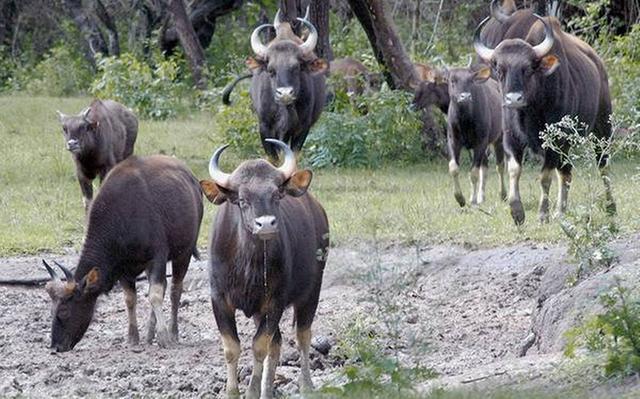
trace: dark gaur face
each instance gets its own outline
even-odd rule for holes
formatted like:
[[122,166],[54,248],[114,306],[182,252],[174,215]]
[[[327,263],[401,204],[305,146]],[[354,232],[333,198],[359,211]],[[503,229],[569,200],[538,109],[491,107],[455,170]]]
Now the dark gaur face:
[[92,319],[99,290],[99,273],[97,268],[93,269],[77,283],[73,276],[66,268],[57,264],[64,272],[67,281],[62,281],[54,270],[47,263],[42,261],[53,279],[44,286],[52,300],[52,315],[51,348],[59,352],[72,350],[84,335]]
[[90,121],[87,116],[88,112],[86,110],[77,115],[70,116],[59,113],[59,119],[62,126],[65,144],[65,148],[72,153],[80,153],[90,139],[88,133],[92,132],[97,127],[96,123]]
[[268,240],[278,237],[278,224],[281,215],[280,202],[287,194],[296,197],[304,194],[311,180],[311,172],[307,170],[297,171],[295,157],[287,145],[280,141],[272,139],[266,139],[284,150],[284,160],[283,165],[277,168],[262,159],[245,161],[231,174],[223,173],[218,166],[218,162],[220,155],[226,146],[219,148],[211,158],[209,169],[213,181],[205,180],[201,182],[201,186],[207,198],[215,204],[221,204],[227,201],[239,208],[244,229],[258,239],[263,240]]
[[472,71],[467,68],[453,68],[448,71],[448,81],[449,95],[452,100],[459,104],[469,103],[473,100],[472,98],[471,89],[474,84],[476,84],[475,75]]
[[[251,45],[256,57],[247,59],[247,64],[251,70],[265,70],[269,74],[273,95],[276,102],[285,106],[293,103],[300,95],[300,85],[301,74],[308,71],[317,73],[326,70],[327,66],[325,61],[317,59],[313,54],[318,38],[317,29],[308,21],[308,14],[303,18],[297,18],[309,31],[308,37],[304,41],[294,34],[289,23],[280,21],[280,10],[278,10],[273,24],[265,24],[256,28],[251,35]],[[272,28],[276,30],[276,38],[268,45],[262,44],[259,35],[262,29]]]
[[298,45],[289,41],[284,41],[276,43],[270,47],[269,52],[266,70],[270,77],[271,85],[274,97],[277,102],[283,105],[288,105],[294,102],[298,98],[300,89],[300,81],[301,69],[304,65],[301,52]]
[[483,26],[489,19],[485,19],[476,30],[474,44],[477,54],[484,60],[490,63],[493,74],[499,82],[503,96],[503,106],[509,108],[521,108],[533,103],[538,103],[537,97],[544,79],[555,71],[559,65],[558,57],[549,53],[553,47],[554,41],[554,33],[549,23],[540,17],[535,15],[544,26],[545,38],[540,44],[532,45],[521,39],[511,39],[503,40],[494,50],[487,47],[480,41],[480,32]]
[[68,351],[74,348],[84,335],[92,319],[96,301],[96,297],[90,298],[84,298],[76,288],[68,297],[62,298],[55,308],[53,313],[53,317],[51,337],[51,348],[59,352],[63,352]]
[[237,191],[229,192],[228,199],[240,209],[245,228],[255,236],[263,240],[267,240],[275,238],[278,232],[278,220],[280,220],[280,201],[286,194],[282,174],[267,162],[260,160],[258,161],[250,161],[242,167],[246,170],[238,171],[242,174],[250,170],[256,178],[239,179]]

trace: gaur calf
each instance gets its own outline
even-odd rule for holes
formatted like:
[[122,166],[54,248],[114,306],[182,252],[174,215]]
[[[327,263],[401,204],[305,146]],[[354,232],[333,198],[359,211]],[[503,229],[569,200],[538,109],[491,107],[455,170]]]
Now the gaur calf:
[[[60,352],[69,351],[80,341],[90,324],[99,295],[109,292],[117,281],[122,285],[129,319],[128,342],[138,345],[139,339],[136,315],[136,277],[145,271],[149,280],[149,299],[152,308],[147,337],[148,344],[152,341],[157,329],[159,345],[166,346],[178,339],[177,315],[182,289],[182,283],[192,255],[197,255],[196,243],[203,212],[202,193],[198,182],[184,163],[172,157],[157,155],[141,158],[133,156],[115,166],[104,182],[89,212],[87,231],[77,268],[73,274],[63,268],[67,279],[63,283],[49,267],[53,279],[45,286],[53,301],[53,315],[51,347]],[[171,316],[169,331],[162,311],[162,306],[166,285],[166,263],[172,261]]]
[[102,183],[107,174],[116,164],[129,156],[133,153],[138,130],[138,121],[133,112],[121,104],[110,100],[94,100],[89,107],[82,111],[77,115],[66,115],[58,111],[59,120],[62,125],[66,148],[72,155],[76,168],[76,172],[82,193],[86,212],[89,208],[93,197],[93,181],[97,175]]
[[458,179],[460,159],[460,152],[463,147],[472,150],[472,163],[471,176],[472,190],[470,201],[473,206],[483,202],[487,175],[488,159],[488,149],[491,145],[494,150],[500,182],[500,195],[502,199],[506,199],[506,192],[504,184],[504,151],[502,145],[501,106],[501,99],[497,84],[494,80],[486,81],[484,74],[490,74],[485,68],[475,72],[470,68],[454,68],[447,71],[448,88],[450,100],[447,117],[447,140],[450,158],[449,171],[454,181],[454,196],[460,206],[465,206],[465,199],[462,193]]
[[325,210],[307,191],[313,174],[308,170],[297,170],[295,156],[291,149],[281,141],[270,139],[270,143],[284,150],[284,162],[278,169],[262,159],[245,161],[231,174],[223,173],[218,166],[219,157],[226,146],[219,148],[211,158],[209,169],[212,180],[203,180],[201,184],[206,197],[215,204],[220,205],[212,226],[209,246],[210,278],[213,311],[222,339],[227,367],[227,393],[231,398],[238,395],[238,361],[241,349],[236,324],[235,313],[238,309],[254,320],[257,330],[253,339],[253,371],[245,398],[271,398],[273,394],[273,383],[280,354],[281,336],[279,325],[284,309],[293,305],[301,367],[300,384],[302,390],[311,390],[313,386],[309,367],[310,329],[317,308],[329,243],[329,229]]

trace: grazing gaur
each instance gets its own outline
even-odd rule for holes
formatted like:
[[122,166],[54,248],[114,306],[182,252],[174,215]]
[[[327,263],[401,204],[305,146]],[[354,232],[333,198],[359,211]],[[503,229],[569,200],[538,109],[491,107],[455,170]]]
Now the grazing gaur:
[[236,326],[235,314],[236,308],[255,321],[257,330],[253,340],[254,364],[246,398],[272,398],[274,377],[280,354],[281,338],[279,323],[285,309],[293,305],[301,367],[299,382],[302,390],[313,390],[309,365],[310,329],[317,308],[329,243],[328,221],[324,209],[307,191],[312,177],[310,170],[297,170],[295,155],[287,145],[277,140],[267,139],[284,151],[284,162],[278,169],[262,159],[245,161],[231,174],[223,173],[218,166],[218,160],[226,146],[217,149],[211,159],[209,169],[212,180],[201,180],[203,191],[210,201],[220,206],[212,225],[209,248],[211,293],[214,316],[221,335],[227,367],[227,394],[231,397],[239,395],[237,366],[240,353],[240,344]]
[[[115,166],[105,180],[89,212],[87,231],[77,268],[73,274],[63,268],[68,282],[64,283],[48,268],[54,279],[45,286],[53,301],[53,315],[51,347],[60,352],[71,350],[84,335],[91,321],[98,296],[111,290],[115,282],[119,281],[124,291],[129,323],[128,340],[130,344],[138,344],[139,339],[136,315],[136,277],[145,271],[149,280],[149,299],[152,308],[147,337],[149,343],[153,340],[157,324],[158,342],[163,347],[178,339],[177,313],[182,292],[182,283],[192,255],[197,256],[196,242],[203,212],[202,193],[198,182],[184,163],[172,157],[156,155],[142,158],[132,156]],[[162,307],[166,284],[166,263],[172,261],[171,313],[170,330],[168,331]]]
[[458,181],[460,158],[460,151],[463,147],[472,150],[472,168],[471,173],[472,193],[470,197],[470,204],[475,205],[483,202],[487,174],[488,158],[488,147],[493,147],[496,159],[497,169],[500,181],[500,194],[502,199],[507,198],[504,186],[504,153],[502,145],[501,110],[501,100],[497,84],[494,80],[485,80],[491,72],[485,69],[474,71],[470,65],[465,68],[453,68],[446,71],[450,101],[447,116],[447,141],[450,159],[449,170],[454,182],[454,196],[461,207],[466,204]]
[[[250,89],[252,103],[259,120],[259,129],[265,151],[272,157],[277,157],[277,148],[265,140],[269,138],[276,138],[290,145],[294,152],[300,151],[312,126],[318,119],[325,104],[325,72],[328,66],[326,61],[313,54],[319,36],[315,28],[306,18],[297,18],[310,32],[305,41],[295,35],[289,23],[280,21],[280,11],[277,12],[273,25],[265,24],[256,28],[251,35],[251,44],[255,57],[248,57],[247,65],[253,74]],[[260,41],[260,31],[273,26],[277,35],[267,46]]]
[[413,63],[415,72],[418,77],[420,81],[429,81],[436,80],[440,74],[438,70],[426,64],[420,63]]
[[335,76],[339,78],[342,84],[341,87],[346,93],[350,97],[354,95],[358,96],[368,92],[374,89],[371,84],[370,74],[367,68],[359,61],[350,57],[340,58],[331,61],[329,69],[331,76]]
[[443,114],[447,115],[450,100],[449,97],[448,84],[443,74],[439,71],[436,71],[426,78],[427,79],[420,82],[416,87],[414,97],[411,104],[413,108],[427,110],[432,106],[436,106]]
[[[563,160],[559,154],[550,149],[542,149],[540,134],[546,125],[558,122],[566,115],[574,116],[599,138],[609,138],[611,134],[610,116],[611,104],[607,75],[603,62],[590,46],[573,35],[563,32],[557,19],[552,17],[543,18],[535,15],[537,21],[522,38],[502,40],[493,50],[481,41],[480,34],[488,19],[484,20],[475,31],[474,44],[477,55],[489,64],[492,72],[498,79],[502,95],[503,113],[504,145],[508,158],[509,184],[509,202],[513,219],[517,225],[524,222],[525,214],[520,197],[519,182],[524,151],[527,146],[544,156],[541,178],[541,195],[538,218],[543,222],[548,220],[549,202],[548,194],[551,182],[551,172],[555,169],[558,177],[559,189],[557,212],[562,214],[566,209],[568,192],[571,181],[571,165]],[[605,186],[609,212],[615,212],[615,205],[606,173],[607,157],[599,154],[600,166]],[[568,150],[566,144],[558,143]]]
[[62,125],[66,148],[71,153],[75,163],[77,176],[82,193],[86,212],[89,208],[93,197],[93,181],[98,175],[101,183],[107,174],[117,163],[130,156],[133,152],[138,130],[138,120],[131,110],[112,100],[94,100],[89,107],[82,111],[77,115],[66,115],[57,110],[59,120]]

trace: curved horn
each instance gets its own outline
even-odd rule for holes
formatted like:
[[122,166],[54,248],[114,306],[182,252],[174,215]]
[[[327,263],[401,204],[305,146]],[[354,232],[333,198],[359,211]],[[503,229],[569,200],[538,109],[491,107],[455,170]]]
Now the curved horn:
[[278,9],[274,19],[273,26],[276,30],[276,32],[281,24],[281,11],[282,10]]
[[45,267],[49,273],[53,280],[60,280],[60,278],[53,268],[43,259],[42,258],[42,262]]
[[58,116],[59,121],[62,122],[63,120],[63,119],[67,116],[61,112],[62,111],[56,110],[56,112]]
[[550,25],[540,16],[536,14],[533,14],[539,21],[543,23],[545,30],[545,37],[543,41],[539,44],[533,47],[534,52],[539,59],[547,55],[552,48],[554,43],[554,36],[553,31]]
[[493,58],[494,50],[489,48],[483,44],[480,38],[480,34],[484,25],[489,21],[490,17],[487,17],[480,23],[476,29],[474,36],[474,41],[473,45],[476,52],[480,58],[486,61],[489,61]]
[[218,164],[221,153],[230,145],[226,144],[218,148],[214,153],[210,160],[209,167],[209,173],[214,182],[219,186],[225,188],[229,188],[229,186],[231,175],[221,171]]
[[300,45],[300,48],[303,54],[305,55],[309,54],[314,51],[318,40],[318,34],[316,28],[308,20],[300,18],[296,19],[305,25],[306,25],[309,30],[309,35],[303,44]]
[[504,11],[501,6],[497,4],[498,0],[492,0],[491,4],[490,5],[490,15],[495,19],[501,23],[505,22],[509,19],[510,15],[504,12]]
[[91,110],[91,109],[92,108],[88,107],[82,111],[81,112],[80,114],[83,119],[83,120],[88,121],[88,117]]
[[72,273],[65,267],[59,263],[55,261],[53,261],[55,265],[59,267],[63,272],[67,281],[72,281],[74,278]]
[[251,46],[253,51],[258,57],[265,58],[267,57],[267,47],[261,41],[259,35],[262,29],[274,26],[270,24],[264,24],[259,26],[252,32],[251,37]]
[[309,21],[310,15],[310,5],[308,5],[306,9],[305,15],[304,15],[303,19]]
[[284,174],[285,178],[286,179],[290,178],[297,169],[297,165],[296,158],[293,152],[288,145],[281,141],[276,139],[272,139],[268,138],[265,141],[276,145],[280,147],[284,153],[284,160],[282,164],[278,169],[280,171]]
[[470,55],[468,55],[467,69],[468,67],[469,69],[472,65],[473,61],[473,57]]

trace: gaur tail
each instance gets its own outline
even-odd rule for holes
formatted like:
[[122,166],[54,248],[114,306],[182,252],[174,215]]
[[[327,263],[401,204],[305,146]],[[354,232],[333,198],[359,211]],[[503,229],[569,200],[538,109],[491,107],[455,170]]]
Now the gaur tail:
[[196,246],[195,245],[192,254],[192,255],[196,260],[200,261],[201,260],[200,255],[200,253]]
[[229,98],[231,93],[238,82],[245,79],[252,77],[252,73],[246,73],[246,74],[238,76],[235,80],[225,87],[225,88],[222,93],[222,101],[224,105],[230,105],[231,103]]

